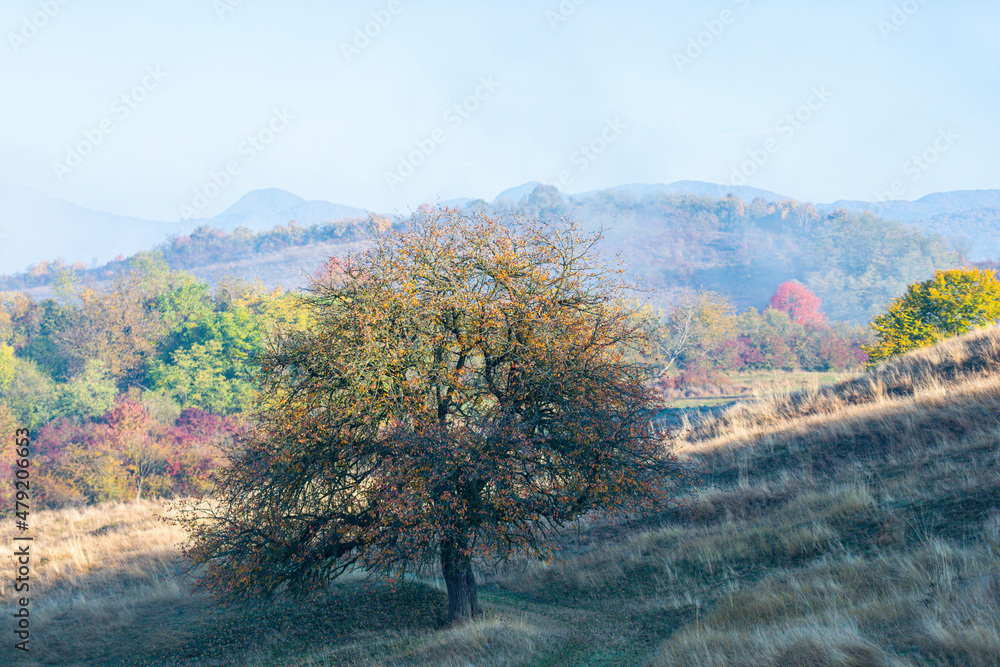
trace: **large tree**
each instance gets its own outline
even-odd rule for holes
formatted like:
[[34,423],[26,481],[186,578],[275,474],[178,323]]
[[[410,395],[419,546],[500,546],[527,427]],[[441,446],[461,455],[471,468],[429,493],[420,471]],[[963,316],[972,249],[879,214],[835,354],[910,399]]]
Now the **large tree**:
[[810,290],[796,281],[787,281],[778,286],[776,293],[770,298],[770,307],[788,314],[792,320],[798,323],[815,325],[823,323],[825,316],[820,309],[822,300]]
[[583,237],[570,225],[551,227],[523,219],[499,219],[447,210],[419,212],[405,231],[384,233],[368,252],[342,261],[342,269],[313,284],[304,302],[313,326],[278,337],[260,363],[265,400],[219,476],[215,500],[186,509],[191,565],[208,565],[197,586],[233,601],[251,602],[284,590],[304,595],[352,568],[397,576],[413,565],[439,562],[447,588],[449,619],[460,620],[479,613],[472,558],[506,559],[518,551],[544,557],[556,530],[586,511],[652,510],[669,501],[680,470],[663,437],[650,424],[660,404],[644,383],[646,368],[626,355],[645,337],[621,302],[620,272],[609,270],[594,254],[595,237]]

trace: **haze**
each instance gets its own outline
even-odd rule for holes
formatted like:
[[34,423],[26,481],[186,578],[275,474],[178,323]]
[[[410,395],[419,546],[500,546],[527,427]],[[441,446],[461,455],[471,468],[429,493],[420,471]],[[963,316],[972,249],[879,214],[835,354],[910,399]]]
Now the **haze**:
[[[997,187],[997,124],[1000,4],[985,1],[805,2],[748,0],[670,3],[577,1],[461,3],[176,0],[169,3],[54,0],[13,0],[0,7],[0,84],[7,93],[0,109],[0,185],[22,185],[94,210],[172,221],[209,188],[197,216],[215,215],[254,188],[281,187],[302,196],[387,212],[456,197],[491,197],[513,185],[536,179],[572,193],[633,182],[664,183],[687,179],[761,187],[806,201],[916,199],[931,192]],[[79,161],[69,155],[81,143],[92,145]]]

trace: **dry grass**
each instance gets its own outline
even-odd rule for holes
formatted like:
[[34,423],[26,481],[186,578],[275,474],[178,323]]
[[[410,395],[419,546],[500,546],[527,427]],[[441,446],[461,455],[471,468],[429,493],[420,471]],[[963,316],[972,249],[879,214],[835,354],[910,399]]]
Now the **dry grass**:
[[809,665],[998,665],[1000,656],[1000,330],[986,330],[917,353],[831,387],[757,397],[690,427],[679,444],[682,456],[708,470],[705,484],[686,499],[687,510],[628,523],[586,518],[563,539],[561,556],[550,562],[523,562],[479,572],[485,617],[458,628],[444,626],[444,595],[439,580],[415,580],[395,588],[351,578],[307,606],[280,601],[270,608],[251,612],[225,608],[187,593],[190,582],[178,575],[177,529],[153,520],[153,502],[33,514],[38,553],[46,559],[34,567],[39,586],[33,617],[34,664],[316,665]]
[[675,407],[699,407],[703,405],[713,405],[723,402],[728,403],[738,399],[750,399],[762,396],[808,389],[814,389],[840,381],[851,376],[850,372],[824,371],[796,371],[774,370],[755,371],[732,372],[722,375],[721,381],[715,384],[687,386],[678,388],[661,390],[661,395]]
[[635,664],[668,665],[821,665],[1000,664],[1000,373],[1000,331],[992,328],[924,350],[832,387],[768,396],[735,406],[688,429],[679,445],[682,455],[708,470],[708,485],[689,497],[689,522],[667,519],[662,527],[636,536],[596,543],[588,552],[548,565],[535,565],[505,581],[508,589],[550,604],[595,605],[602,601],[667,628],[658,645]]

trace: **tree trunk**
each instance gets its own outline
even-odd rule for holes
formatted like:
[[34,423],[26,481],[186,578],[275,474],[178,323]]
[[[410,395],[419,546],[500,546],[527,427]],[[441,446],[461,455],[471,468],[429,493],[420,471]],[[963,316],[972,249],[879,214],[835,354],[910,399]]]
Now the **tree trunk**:
[[454,540],[448,540],[441,543],[441,563],[448,594],[448,618],[450,622],[467,620],[479,614],[476,585],[470,557],[462,554],[460,550],[463,545]]

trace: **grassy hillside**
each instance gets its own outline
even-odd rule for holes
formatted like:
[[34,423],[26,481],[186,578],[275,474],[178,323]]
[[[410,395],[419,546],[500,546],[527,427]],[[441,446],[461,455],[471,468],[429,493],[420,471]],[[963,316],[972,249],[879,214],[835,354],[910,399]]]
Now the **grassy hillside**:
[[[908,355],[869,374],[832,385],[741,402],[685,431],[678,443],[680,454],[706,470],[704,485],[688,494],[686,509],[635,522],[584,521],[563,539],[561,552],[553,562],[525,562],[479,572],[485,618],[462,627],[444,628],[445,593],[434,578],[412,580],[395,587],[356,579],[336,583],[322,599],[303,606],[282,601],[251,612],[223,608],[188,593],[189,581],[178,574],[178,531],[154,518],[159,507],[145,503],[37,513],[32,519],[43,561],[34,565],[33,654],[24,664],[332,665],[852,665],[1000,665],[1000,329],[990,329]],[[7,579],[0,584],[7,601],[13,596]]]

